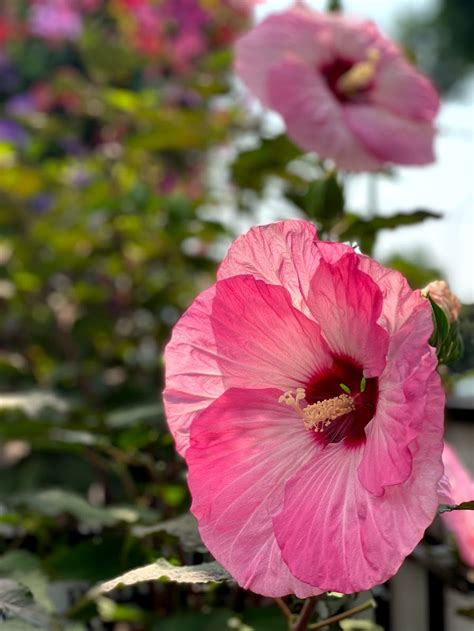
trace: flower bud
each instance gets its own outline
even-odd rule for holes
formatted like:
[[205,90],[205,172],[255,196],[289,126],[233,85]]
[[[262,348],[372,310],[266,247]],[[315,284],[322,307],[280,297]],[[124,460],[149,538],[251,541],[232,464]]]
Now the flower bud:
[[433,301],[444,311],[450,323],[457,321],[461,308],[461,304],[459,299],[450,289],[446,281],[442,280],[434,280],[421,290],[425,296],[430,296]]
[[425,288],[421,290],[423,295],[430,301],[433,314],[434,331],[430,339],[430,344],[436,348],[439,364],[447,364],[455,361],[462,355],[463,349],[463,341],[460,332],[458,318],[461,308],[461,304],[458,298],[449,288],[448,283],[439,279],[428,284]]

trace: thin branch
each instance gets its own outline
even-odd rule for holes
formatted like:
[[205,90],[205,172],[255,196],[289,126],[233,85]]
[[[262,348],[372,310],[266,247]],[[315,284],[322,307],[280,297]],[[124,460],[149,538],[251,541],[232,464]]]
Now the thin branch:
[[292,620],[290,619],[294,616],[293,615],[290,609],[283,599],[284,598],[276,597],[278,598],[274,598],[274,600],[277,605],[280,609],[287,620]]
[[315,630],[316,629],[322,629],[325,627],[340,621],[351,617],[366,610],[376,607],[376,602],[372,599],[360,605],[340,614],[335,615],[324,620],[308,626],[307,629]]
[[313,596],[305,601],[302,609],[300,614],[291,630],[292,631],[306,631],[308,628],[308,624],[312,616],[317,604],[319,596]]

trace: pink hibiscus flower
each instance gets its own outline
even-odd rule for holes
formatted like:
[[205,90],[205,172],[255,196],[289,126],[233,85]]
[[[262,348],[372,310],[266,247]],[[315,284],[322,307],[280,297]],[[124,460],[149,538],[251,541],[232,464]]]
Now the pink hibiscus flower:
[[336,14],[323,14],[298,6],[279,14],[271,15],[237,42],[235,67],[240,78],[264,105],[279,112],[285,121],[289,135],[304,151],[315,151],[323,158],[330,158],[341,168],[357,171],[378,169],[387,163],[406,164],[425,164],[433,161],[433,120],[439,108],[439,98],[431,83],[408,62],[396,45],[381,34],[373,23],[360,21]]
[[[466,501],[470,501],[474,499],[474,480],[472,476],[462,463],[454,449],[450,445],[445,444],[443,452],[443,461],[445,469],[445,473],[449,481],[450,491],[450,501],[459,504]],[[468,566],[474,567],[474,511],[454,511],[449,513],[443,513],[442,518],[445,524],[454,534],[459,550],[460,556]]]
[[419,291],[412,291],[403,277],[345,245],[318,241],[313,224],[295,219],[253,229],[234,243],[218,271],[218,282],[198,297],[177,324],[165,352],[166,374],[165,403],[169,427],[188,465],[193,507],[205,545],[243,587],[271,597],[293,593],[302,598],[328,590],[350,593],[369,588],[390,578],[423,535],[438,509],[437,484],[442,475],[443,393],[436,370],[436,352],[427,344],[432,331],[431,308]]

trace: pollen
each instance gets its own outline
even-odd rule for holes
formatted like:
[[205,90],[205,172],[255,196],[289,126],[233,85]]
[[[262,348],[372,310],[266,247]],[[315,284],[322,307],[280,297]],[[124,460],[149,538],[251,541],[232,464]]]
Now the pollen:
[[377,49],[371,48],[367,52],[366,59],[355,64],[346,72],[340,77],[337,83],[337,89],[341,92],[349,96],[367,88],[375,76],[377,63],[381,54]]
[[297,388],[294,394],[290,390],[279,397],[279,402],[287,405],[295,409],[302,417],[305,428],[317,432],[323,432],[325,428],[331,424],[334,420],[355,410],[355,406],[353,398],[347,394],[344,394],[312,404],[302,407],[301,403],[305,398],[305,392],[303,388]]

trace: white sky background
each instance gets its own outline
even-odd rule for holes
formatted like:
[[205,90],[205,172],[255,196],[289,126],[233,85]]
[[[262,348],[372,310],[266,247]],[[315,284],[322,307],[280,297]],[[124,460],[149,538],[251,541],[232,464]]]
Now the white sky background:
[[[393,211],[408,211],[416,207],[421,207],[442,212],[445,216],[440,220],[431,220],[419,225],[379,233],[375,255],[379,259],[387,258],[391,253],[426,254],[428,262],[444,271],[453,289],[460,297],[463,302],[474,302],[474,83],[473,76],[456,99],[444,101],[438,120],[439,133],[436,145],[437,162],[429,167],[397,168],[397,179],[378,178],[377,193],[380,214],[389,214]],[[408,11],[420,11],[429,10],[435,6],[435,0],[343,0],[344,10],[349,13],[374,20],[387,35],[394,36],[398,18]],[[348,206],[363,214],[367,204],[368,176],[362,175],[352,179],[348,191]],[[256,11],[258,19],[271,12],[283,9],[291,4],[291,0],[266,0]],[[318,9],[323,9],[327,2],[320,0],[309,0],[309,4]]]

